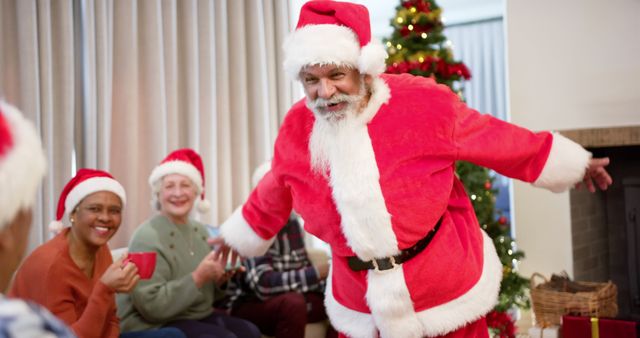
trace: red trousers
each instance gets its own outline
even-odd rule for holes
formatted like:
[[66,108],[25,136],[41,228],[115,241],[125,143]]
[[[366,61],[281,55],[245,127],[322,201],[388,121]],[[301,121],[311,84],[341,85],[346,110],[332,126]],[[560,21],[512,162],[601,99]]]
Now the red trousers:
[[[443,336],[438,336],[434,338],[489,338],[488,329],[485,317],[482,318],[463,327],[455,331],[449,333]],[[340,333],[338,338],[347,338],[349,337],[341,333]]]

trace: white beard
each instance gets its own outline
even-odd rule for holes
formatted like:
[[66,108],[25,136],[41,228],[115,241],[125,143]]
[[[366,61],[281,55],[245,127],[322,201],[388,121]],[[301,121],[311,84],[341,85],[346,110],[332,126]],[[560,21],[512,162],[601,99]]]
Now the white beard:
[[[306,99],[306,105],[314,114],[315,120],[309,143],[309,147],[311,159],[311,167],[313,171],[321,174],[326,175],[330,168],[330,157],[337,147],[342,146],[340,140],[349,135],[349,132],[363,123],[356,118],[363,108],[361,104],[370,91],[370,87],[364,82],[364,76],[360,76],[359,94],[348,95],[339,93],[334,95],[329,99],[318,98],[315,100]],[[340,103],[344,101],[348,103],[344,109],[334,112],[330,112],[322,111],[330,104]]]
[[[311,109],[315,116],[315,120],[309,143],[309,147],[311,159],[311,166],[313,171],[325,175],[327,174],[330,168],[330,159],[338,147],[343,147],[347,145],[340,140],[344,140],[351,134],[354,129],[362,126],[364,122],[357,118],[359,111],[359,106],[365,96],[367,90],[363,84],[358,95],[352,95],[348,97],[349,105],[344,109],[338,112],[323,115],[314,108],[314,102],[307,102],[307,106]],[[341,95],[338,99],[345,99],[345,95]]]
[[309,144],[309,148],[311,160],[311,169],[315,172],[325,175],[329,172],[330,166],[330,157],[335,151],[339,144],[338,140],[351,130],[356,123],[356,119],[353,118],[353,114],[349,112],[343,119],[336,121],[331,121],[321,118],[316,118],[310,138]]

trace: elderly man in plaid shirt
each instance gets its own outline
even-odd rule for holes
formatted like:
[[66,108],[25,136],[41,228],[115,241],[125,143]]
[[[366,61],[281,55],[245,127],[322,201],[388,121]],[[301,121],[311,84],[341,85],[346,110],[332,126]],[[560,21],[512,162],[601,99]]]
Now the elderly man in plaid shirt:
[[[227,290],[226,306],[230,308],[232,315],[249,320],[258,326],[263,334],[273,335],[277,338],[285,337],[289,338],[304,337],[305,324],[322,321],[327,318],[323,301],[323,293],[329,268],[327,262],[312,264],[305,249],[303,236],[298,218],[292,214],[287,224],[277,235],[275,241],[264,256],[253,257],[242,262],[246,272],[237,274],[229,284]],[[270,168],[270,161],[256,169],[252,178],[254,187]],[[327,337],[337,337],[337,333],[330,328]]]

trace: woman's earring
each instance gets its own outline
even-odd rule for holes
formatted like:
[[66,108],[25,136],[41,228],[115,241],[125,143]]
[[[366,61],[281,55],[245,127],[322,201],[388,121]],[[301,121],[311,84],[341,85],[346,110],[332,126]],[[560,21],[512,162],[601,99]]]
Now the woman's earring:
[[74,219],[72,217],[70,220],[71,223],[74,223]]

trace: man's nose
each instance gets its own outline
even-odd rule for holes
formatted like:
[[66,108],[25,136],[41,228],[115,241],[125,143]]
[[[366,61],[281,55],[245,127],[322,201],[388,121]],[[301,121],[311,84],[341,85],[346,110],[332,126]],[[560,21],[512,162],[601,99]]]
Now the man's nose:
[[318,93],[318,97],[322,98],[323,99],[329,99],[334,95],[336,91],[336,87],[328,80],[326,79],[322,79],[319,86]]

